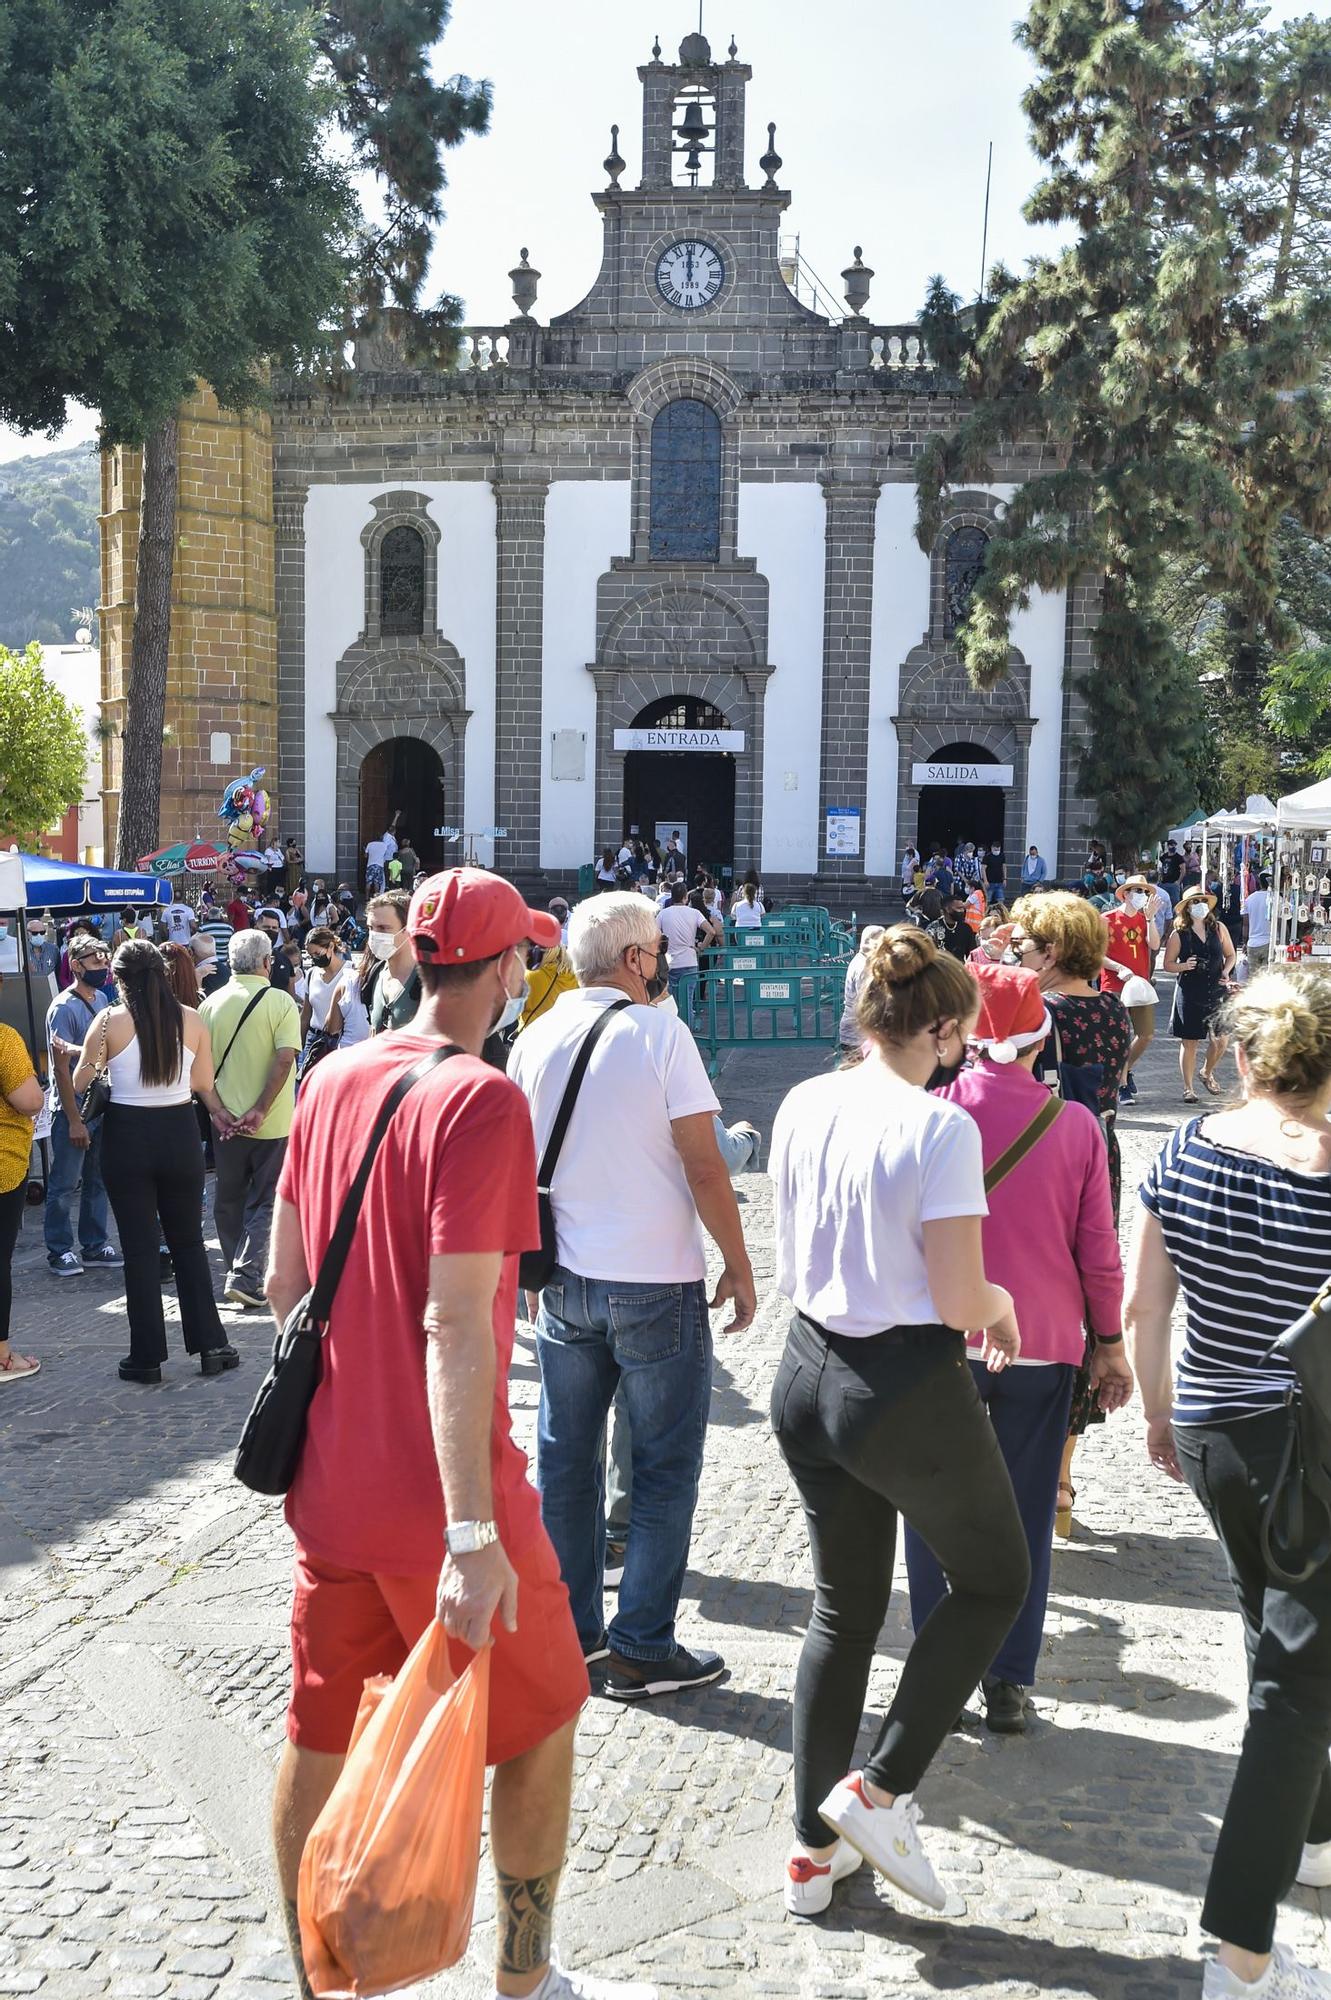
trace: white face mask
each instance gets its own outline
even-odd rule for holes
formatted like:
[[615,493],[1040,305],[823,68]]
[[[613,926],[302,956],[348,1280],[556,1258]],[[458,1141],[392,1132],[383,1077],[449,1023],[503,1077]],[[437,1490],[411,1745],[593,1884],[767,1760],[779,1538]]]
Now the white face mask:
[[1145,909],[1148,900],[1146,895],[1139,891],[1132,891],[1127,898],[1130,907],[1135,911],[1139,912]]
[[527,995],[525,976],[522,985],[516,995],[508,992],[505,1007],[491,1029],[491,1033],[502,1033],[515,1024],[522,1012]]
[[371,929],[368,934],[367,943],[372,955],[381,960],[387,960],[392,957],[399,943],[400,933],[378,929]]
[[1208,902],[1202,901],[1194,901],[1189,904],[1188,908],[1190,916],[1194,919],[1204,918],[1208,914],[1209,908]]

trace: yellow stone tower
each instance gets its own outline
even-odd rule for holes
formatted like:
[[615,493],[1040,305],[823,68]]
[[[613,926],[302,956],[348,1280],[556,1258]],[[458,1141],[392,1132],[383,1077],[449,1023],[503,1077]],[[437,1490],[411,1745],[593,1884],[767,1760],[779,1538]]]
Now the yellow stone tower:
[[[225,843],[216,805],[230,780],[264,765],[267,789],[273,794],[277,773],[277,651],[274,580],[271,419],[264,410],[239,414],[221,409],[211,391],[200,384],[179,415],[179,480],[159,844],[198,838]],[[100,620],[106,850],[114,856],[120,785],[125,686],[130,662],[141,489],[141,453],[119,448],[102,455]],[[269,822],[270,837],[278,832],[276,799]]]

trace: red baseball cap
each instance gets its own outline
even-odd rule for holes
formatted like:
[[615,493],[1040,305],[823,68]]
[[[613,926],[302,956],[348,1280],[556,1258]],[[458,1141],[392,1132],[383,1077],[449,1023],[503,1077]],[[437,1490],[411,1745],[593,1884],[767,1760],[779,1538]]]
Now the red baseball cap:
[[473,867],[456,867],[431,876],[413,893],[406,926],[418,956],[436,964],[464,964],[495,957],[520,942],[531,941],[548,948],[561,941],[561,924],[550,914],[530,908],[513,885],[501,876]]

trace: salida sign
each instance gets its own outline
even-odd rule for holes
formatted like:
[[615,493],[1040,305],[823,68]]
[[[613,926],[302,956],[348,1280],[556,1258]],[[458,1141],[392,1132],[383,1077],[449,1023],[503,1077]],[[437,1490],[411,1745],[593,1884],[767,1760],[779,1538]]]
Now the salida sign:
[[630,728],[614,730],[614,749],[618,751],[697,752],[743,752],[745,745],[745,732],[736,730],[671,728]]
[[1014,780],[1014,766],[991,763],[940,762],[914,763],[911,768],[911,783],[918,786],[1011,787]]

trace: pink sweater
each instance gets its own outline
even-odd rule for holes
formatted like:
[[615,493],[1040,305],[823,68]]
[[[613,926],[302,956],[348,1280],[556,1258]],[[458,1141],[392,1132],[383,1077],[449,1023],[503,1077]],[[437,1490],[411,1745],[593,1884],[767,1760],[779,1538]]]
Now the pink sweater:
[[[1081,1363],[1085,1328],[1109,1334],[1120,1332],[1124,1279],[1111,1205],[1106,1146],[1095,1116],[1081,1104],[1067,1102],[1052,1126],[989,1197],[989,1214],[982,1226],[986,1276],[1012,1293],[1021,1335],[1021,1361]],[[968,1111],[979,1128],[986,1171],[1024,1129],[1047,1099],[1047,1090],[1019,1064],[1001,1066],[982,1060],[939,1093]]]

